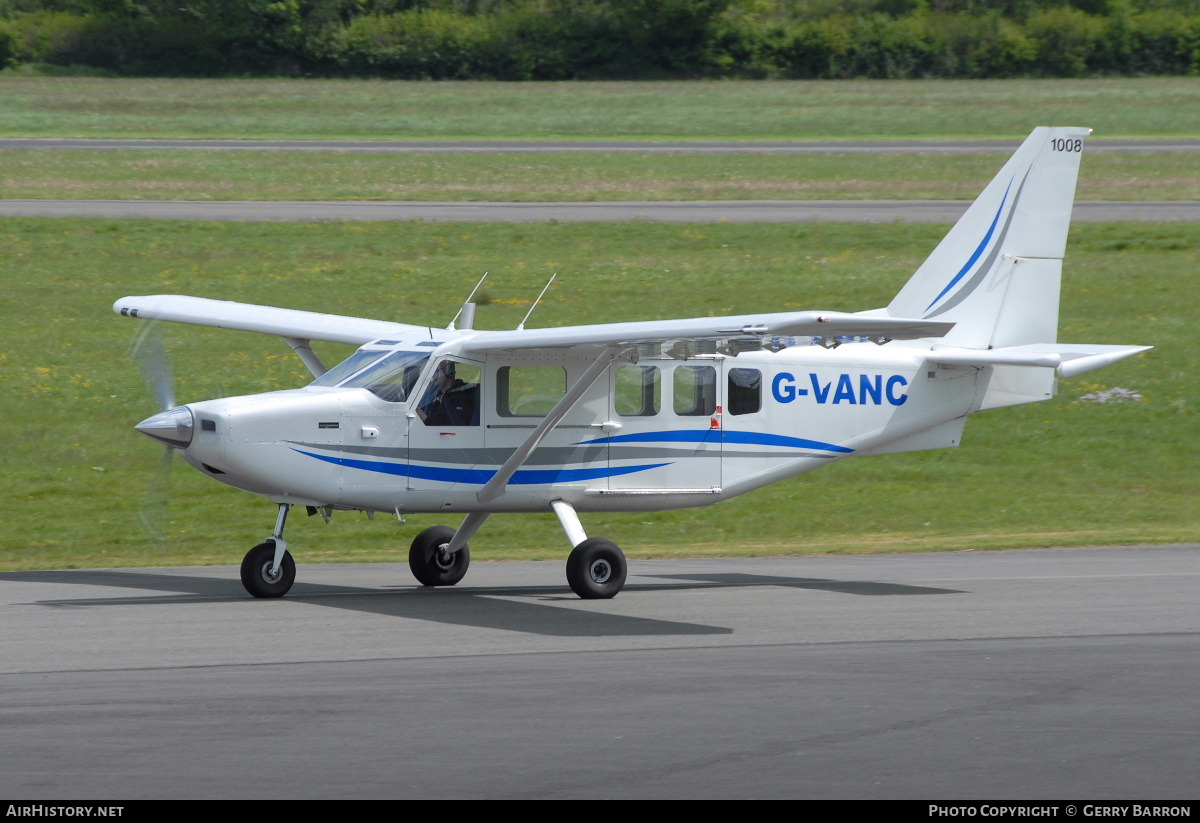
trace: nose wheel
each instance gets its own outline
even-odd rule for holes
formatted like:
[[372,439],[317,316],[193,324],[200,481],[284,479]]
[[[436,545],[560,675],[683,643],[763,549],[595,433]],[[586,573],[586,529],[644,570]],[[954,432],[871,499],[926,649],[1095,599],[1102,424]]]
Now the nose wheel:
[[245,556],[241,565],[241,580],[247,592],[257,598],[279,598],[286,594],[293,585],[296,574],[295,562],[286,549],[283,533],[290,505],[280,504],[273,536],[251,549]]
[[296,568],[294,560],[286,550],[279,565],[275,568],[275,560],[276,546],[273,540],[269,539],[250,550],[244,557],[241,567],[241,579],[244,587],[248,593],[257,598],[279,598],[286,594],[293,585],[296,574]]

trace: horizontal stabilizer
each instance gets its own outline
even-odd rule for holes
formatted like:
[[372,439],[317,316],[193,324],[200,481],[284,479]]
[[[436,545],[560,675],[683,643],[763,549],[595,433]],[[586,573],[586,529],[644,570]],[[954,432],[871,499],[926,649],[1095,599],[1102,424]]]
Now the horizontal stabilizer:
[[1025,366],[1055,368],[1059,377],[1068,378],[1100,368],[1152,348],[1148,346],[1096,345],[1082,344],[1031,344],[1026,345],[987,350],[951,348],[933,350],[925,358],[930,362],[945,365],[984,366]]
[[1057,369],[1058,376],[1065,378],[1070,378],[1111,364],[1153,348],[1148,346],[1096,345],[1080,344],[1074,345],[1061,344],[1053,346],[1030,346],[1022,348],[1051,348],[1062,358],[1063,362]]
[[114,311],[120,315],[143,319],[169,321],[228,329],[272,334],[293,338],[359,345],[378,339],[418,331],[429,331],[424,327],[360,318],[179,295],[125,296],[114,304]]
[[1006,365],[1057,368],[1063,360],[1058,354],[1046,353],[1015,351],[1011,348],[987,350],[979,350],[954,348],[932,351],[926,358],[929,362],[941,365],[957,366],[987,366]]
[[712,340],[742,337],[865,337],[895,339],[914,339],[944,336],[953,326],[953,322],[861,315],[847,312],[798,312],[604,324],[526,330],[483,332],[464,342],[461,352],[481,354],[488,352],[592,346],[630,346],[676,340]]

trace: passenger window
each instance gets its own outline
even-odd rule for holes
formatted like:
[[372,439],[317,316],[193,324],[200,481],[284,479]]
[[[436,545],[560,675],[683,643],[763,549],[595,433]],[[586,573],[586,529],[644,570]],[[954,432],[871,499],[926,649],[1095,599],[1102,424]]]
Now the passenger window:
[[726,409],[732,415],[739,415],[759,412],[761,406],[761,374],[758,369],[734,368],[728,371],[728,383],[726,401]]
[[497,413],[503,417],[544,417],[566,393],[566,371],[563,367],[547,366],[506,366],[497,369]]
[[674,369],[673,384],[673,404],[675,413],[681,416],[705,416],[715,413],[716,389],[716,369],[711,366],[678,366]]
[[614,405],[617,413],[622,416],[652,416],[658,414],[661,406],[661,382],[659,369],[654,366],[620,365],[616,372]]

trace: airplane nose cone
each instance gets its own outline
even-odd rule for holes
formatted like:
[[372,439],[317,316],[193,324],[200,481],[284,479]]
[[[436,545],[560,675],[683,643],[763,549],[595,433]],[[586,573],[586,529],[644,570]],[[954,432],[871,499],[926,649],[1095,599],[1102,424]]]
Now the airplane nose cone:
[[178,448],[187,448],[192,442],[194,431],[194,421],[192,412],[186,405],[169,409],[148,418],[135,426],[136,430],[156,440]]

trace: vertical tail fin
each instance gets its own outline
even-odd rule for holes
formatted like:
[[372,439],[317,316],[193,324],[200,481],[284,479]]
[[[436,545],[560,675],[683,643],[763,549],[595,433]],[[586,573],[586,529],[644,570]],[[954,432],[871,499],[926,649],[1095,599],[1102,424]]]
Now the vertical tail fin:
[[1040,127],[1035,129],[888,306],[887,311],[891,316],[955,321],[956,326],[942,341],[949,345],[970,348],[988,348],[1056,342],[1061,269],[1083,145],[1090,128]]

